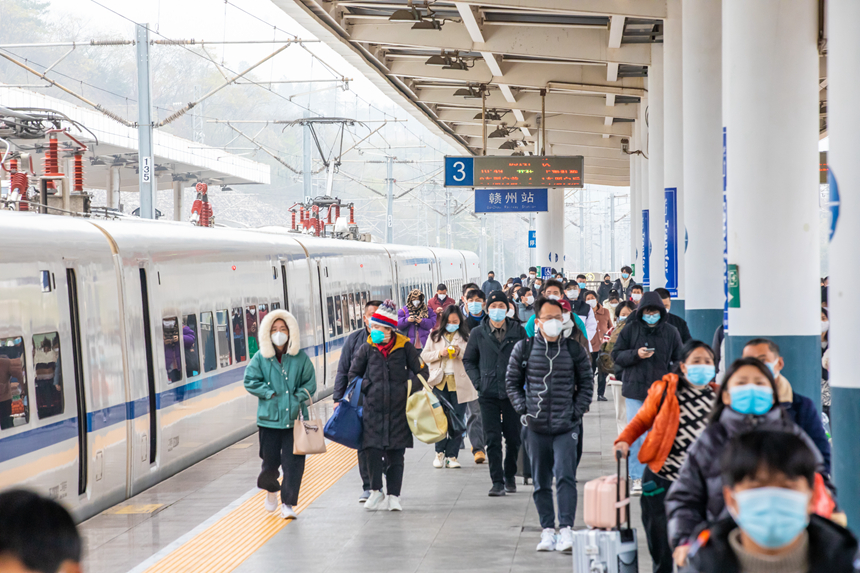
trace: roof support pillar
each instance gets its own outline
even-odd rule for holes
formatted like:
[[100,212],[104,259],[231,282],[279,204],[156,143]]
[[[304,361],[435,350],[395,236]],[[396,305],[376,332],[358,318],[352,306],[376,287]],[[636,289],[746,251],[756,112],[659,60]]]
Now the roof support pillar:
[[652,290],[665,286],[664,265],[664,241],[665,236],[663,223],[665,211],[664,172],[664,46],[660,44],[652,44],[652,62],[649,68],[649,110],[648,114],[650,163],[649,170],[649,188],[647,201],[650,250],[648,254],[649,271],[643,283],[647,290]]

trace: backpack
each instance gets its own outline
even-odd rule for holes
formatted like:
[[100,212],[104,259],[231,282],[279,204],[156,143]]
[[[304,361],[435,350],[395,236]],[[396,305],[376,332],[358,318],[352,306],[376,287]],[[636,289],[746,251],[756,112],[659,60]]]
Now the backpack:
[[609,374],[613,374],[615,370],[615,364],[611,357],[611,353],[622,329],[626,326],[627,322],[625,321],[617,326],[611,335],[609,340],[602,343],[600,347],[597,359],[597,365],[600,373],[608,375]]
[[[534,342],[534,337],[527,337],[524,341],[521,365],[524,371],[526,370]],[[565,338],[566,346],[569,354],[574,363],[576,363],[576,349],[584,351],[579,343],[570,338]],[[576,379],[576,388],[579,389],[579,381]]]

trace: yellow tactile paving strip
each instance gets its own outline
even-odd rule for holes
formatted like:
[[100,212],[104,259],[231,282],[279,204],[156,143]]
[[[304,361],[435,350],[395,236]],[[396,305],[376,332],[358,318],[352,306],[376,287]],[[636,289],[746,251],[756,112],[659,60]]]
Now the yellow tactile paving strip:
[[[279,513],[270,514],[263,509],[265,492],[261,491],[243,503],[234,510],[148,569],[146,573],[176,572],[227,573],[235,569],[291,521],[280,518]],[[309,456],[303,478],[298,504],[295,509],[299,514],[357,463],[356,451],[334,443],[328,443],[326,454]]]

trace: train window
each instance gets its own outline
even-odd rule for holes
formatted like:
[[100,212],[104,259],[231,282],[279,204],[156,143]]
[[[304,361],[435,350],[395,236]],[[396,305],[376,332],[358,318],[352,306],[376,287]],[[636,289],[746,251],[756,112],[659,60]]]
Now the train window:
[[257,352],[259,348],[258,337],[258,327],[257,310],[255,306],[249,306],[246,310],[246,321],[248,336],[249,357],[252,358]]
[[219,366],[223,368],[232,365],[230,323],[229,319],[230,315],[228,310],[220,310],[216,312],[216,335],[218,346]]
[[200,349],[204,372],[209,372],[217,368],[217,361],[215,335],[213,316],[213,312],[201,312],[200,317],[199,329],[200,335]]
[[281,264],[281,269],[282,283],[284,294],[284,308],[289,311],[289,297],[287,277],[286,267],[285,264]]
[[258,320],[259,320],[261,324],[263,320],[268,313],[269,309],[267,304],[259,304],[258,307]]
[[360,314],[358,310],[358,295],[351,293],[348,296],[348,305],[350,324],[351,330],[358,328],[358,323]]
[[358,327],[361,327],[361,323],[363,322],[363,318],[365,310],[366,303],[368,302],[368,292],[363,292],[359,295],[361,300],[357,300],[358,310],[357,315],[359,322]]
[[343,315],[340,295],[335,295],[335,317],[336,335],[343,335]]
[[332,297],[327,297],[328,324],[329,337],[333,337],[335,334],[335,318],[334,301]]
[[234,352],[237,363],[246,361],[247,356],[245,338],[245,331],[243,319],[243,311],[241,307],[239,308],[234,308],[232,312],[232,335],[234,347]]
[[342,306],[343,310],[342,312],[344,328],[344,332],[349,332],[354,329],[352,313],[352,309],[350,299],[352,295],[344,294],[342,297]]
[[198,346],[198,335],[197,320],[194,314],[183,316],[183,338],[186,374],[187,378],[200,374],[200,366]]
[[43,293],[47,293],[52,291],[51,274],[49,271],[40,271],[40,275],[41,289]]
[[33,336],[33,362],[36,372],[35,380],[36,390],[37,411],[40,419],[62,414],[64,410],[63,385],[60,357],[60,348],[58,331],[44,334],[38,334]]
[[29,420],[29,399],[27,390],[24,341],[22,337],[11,337],[9,338],[0,338],[0,399],[0,429],[4,430],[27,424]]
[[[179,324],[177,317],[167,317],[162,319],[164,349],[167,378],[170,383],[179,382],[182,378],[181,347],[180,339]],[[182,339],[186,344],[193,340],[193,336],[187,334],[186,329],[184,327]],[[38,384],[37,386],[37,400],[38,398]]]
[[280,303],[278,302],[274,302],[272,303],[271,304],[271,310],[275,310],[280,309]]

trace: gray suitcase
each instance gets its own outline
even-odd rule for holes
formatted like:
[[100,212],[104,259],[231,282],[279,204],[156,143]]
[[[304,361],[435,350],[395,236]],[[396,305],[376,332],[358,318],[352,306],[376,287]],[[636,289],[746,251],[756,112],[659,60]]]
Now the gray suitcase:
[[[574,531],[573,560],[573,573],[638,573],[638,546],[636,530],[631,527],[628,510],[628,520],[625,528],[620,527],[620,509],[616,509],[618,524],[616,528],[611,530],[587,529]],[[621,480],[621,464],[619,455],[617,460],[619,484]],[[620,485],[617,491],[617,502],[621,500]],[[629,484],[629,479],[624,481]]]

